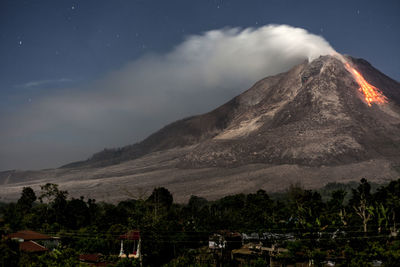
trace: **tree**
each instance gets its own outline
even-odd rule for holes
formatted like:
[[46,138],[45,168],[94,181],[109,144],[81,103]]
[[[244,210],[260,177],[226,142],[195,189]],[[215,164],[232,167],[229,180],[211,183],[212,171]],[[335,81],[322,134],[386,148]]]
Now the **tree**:
[[171,193],[165,188],[163,187],[158,187],[160,188],[155,188],[150,196],[147,200],[149,202],[153,204],[154,206],[154,218],[157,219],[158,217],[158,210],[162,207],[168,209],[170,208],[173,202],[173,198]]
[[368,222],[372,219],[373,213],[373,206],[371,205],[372,197],[370,190],[371,192],[371,187],[370,185],[365,178],[362,178],[360,184],[357,188],[352,190],[353,194],[353,196],[350,202],[351,202],[353,208],[358,216],[361,218],[363,226],[363,230],[366,235],[367,232],[367,226]]
[[2,213],[4,214],[3,216],[5,223],[6,221],[8,225],[5,225],[10,228],[12,229],[10,230],[17,230],[21,228],[22,218],[23,217],[21,213],[22,212],[19,212],[17,205],[14,203],[9,203],[4,209]]
[[343,190],[334,190],[336,191],[332,192],[331,198],[328,202],[327,205],[330,212],[331,220],[334,225],[338,220],[342,225],[347,226],[346,211],[344,204],[344,199],[347,193]]
[[57,197],[64,198],[66,199],[68,192],[66,191],[62,191],[58,189],[58,185],[57,184],[47,183],[45,185],[41,185],[40,187],[41,189],[41,193],[39,197],[39,201],[42,203],[48,203],[48,204],[54,201]]
[[63,223],[65,216],[65,210],[67,203],[67,198],[68,192],[66,191],[59,190],[57,184],[48,183],[40,187],[41,189],[41,193],[38,200],[42,203],[47,203],[45,214],[47,222],[49,218],[49,207],[51,207],[55,218],[55,221],[59,223]]
[[382,226],[385,226],[385,229],[387,229],[389,221],[388,214],[388,210],[390,209],[386,207],[381,203],[377,203],[376,206],[375,211],[376,211],[378,227],[378,233],[381,233],[382,229]]
[[22,191],[21,196],[18,201],[17,204],[18,207],[24,214],[30,211],[34,202],[35,202],[37,198],[35,193],[31,187],[24,187]]
[[379,205],[383,205],[380,208],[380,213],[378,213],[378,225],[380,220],[381,220],[388,224],[390,220],[392,234],[397,235],[397,230],[396,223],[398,222],[398,218],[396,218],[396,214],[400,214],[400,178],[399,180],[390,182],[388,186],[379,188],[377,192],[374,196]]
[[160,205],[168,208],[172,205],[173,201],[173,197],[171,193],[165,188],[163,187],[158,187],[160,188],[155,188],[150,196],[147,200],[148,201],[152,203]]
[[193,195],[190,198],[188,203],[188,207],[192,213],[196,213],[204,206],[208,203],[206,199],[204,198]]
[[246,228],[262,229],[266,229],[270,225],[273,220],[272,216],[273,206],[273,201],[269,197],[267,193],[263,190],[258,190],[256,194],[248,194],[245,199],[245,204],[243,212],[243,215],[238,214],[241,217],[245,216],[246,220],[243,220],[245,224],[250,226]]
[[85,226],[89,223],[89,210],[87,206],[85,200],[84,202],[83,197],[79,198],[81,199],[77,199],[73,198],[72,200],[68,201],[66,206],[65,209],[65,222],[68,227],[72,229],[78,229]]
[[303,190],[301,187],[295,186],[290,188],[288,194],[292,213],[295,217],[296,223],[300,226],[305,229],[309,228],[313,228],[313,226],[320,226],[320,214],[324,207],[324,203],[322,202],[321,195],[317,192],[309,190]]
[[7,239],[1,239],[0,242],[0,266],[18,266],[19,259],[20,255],[19,254],[18,243],[15,241]]

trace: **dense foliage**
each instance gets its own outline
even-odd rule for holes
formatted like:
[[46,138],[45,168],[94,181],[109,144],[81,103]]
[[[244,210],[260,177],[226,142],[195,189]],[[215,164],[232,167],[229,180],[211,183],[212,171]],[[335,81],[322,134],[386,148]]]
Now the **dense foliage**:
[[[192,196],[187,204],[175,204],[170,192],[164,188],[156,188],[149,197],[121,201],[117,205],[83,198],[68,198],[68,192],[61,190],[54,184],[42,185],[40,192],[35,192],[29,187],[23,189],[19,200],[15,203],[1,204],[0,209],[3,235],[17,230],[28,229],[60,237],[62,245],[54,251],[39,255],[26,254],[18,251],[18,244],[6,238],[2,239],[0,245],[0,266],[79,266],[78,255],[82,253],[101,253],[105,259],[120,266],[138,266],[138,262],[126,260],[118,261],[120,244],[117,237],[131,229],[140,229],[142,240],[143,266],[159,266],[165,264],[172,266],[200,266],[198,254],[204,253],[204,246],[208,245],[209,235],[220,230],[236,231],[242,233],[274,233],[289,237],[278,242],[289,251],[280,256],[291,262],[299,262],[311,261],[316,264],[328,260],[334,261],[344,266],[369,266],[374,261],[380,261],[386,266],[395,266],[400,260],[400,242],[397,228],[400,221],[400,180],[394,181],[373,191],[367,180],[364,179],[347,193],[342,185],[330,185],[329,198],[324,200],[318,191],[306,190],[297,185],[290,186],[285,193],[276,198],[271,198],[263,189],[251,194],[241,194],[224,197],[216,201],[208,201],[202,197]],[[262,259],[253,262],[254,266],[261,266],[266,262]]]

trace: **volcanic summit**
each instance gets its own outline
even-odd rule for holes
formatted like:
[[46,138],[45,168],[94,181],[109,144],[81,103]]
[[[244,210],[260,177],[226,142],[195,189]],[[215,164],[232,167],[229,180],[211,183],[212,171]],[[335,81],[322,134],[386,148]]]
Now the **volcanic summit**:
[[118,200],[125,197],[124,193],[151,189],[156,186],[163,186],[169,189],[178,200],[185,200],[192,194],[213,199],[228,194],[255,190],[262,188],[268,191],[284,190],[291,183],[300,182],[309,187],[319,187],[329,182],[346,182],[364,177],[377,182],[398,178],[400,169],[400,84],[378,71],[365,60],[338,55],[334,56],[322,56],[310,62],[306,61],[283,73],[260,80],[249,89],[211,112],[177,121],[164,127],[141,142],[117,149],[108,149],[94,155],[86,161],[72,163],[57,169],[33,172],[13,171],[0,173],[1,193],[11,199],[20,192],[22,186],[37,186],[46,182],[56,183],[77,195],[86,195],[106,200]]

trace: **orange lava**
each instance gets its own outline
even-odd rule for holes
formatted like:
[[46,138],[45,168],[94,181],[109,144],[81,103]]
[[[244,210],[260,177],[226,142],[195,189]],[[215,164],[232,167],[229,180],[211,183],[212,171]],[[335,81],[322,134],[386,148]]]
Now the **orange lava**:
[[359,90],[364,93],[365,99],[366,103],[367,102],[368,106],[372,106],[372,103],[383,104],[388,102],[387,98],[386,98],[378,88],[368,83],[360,73],[352,67],[351,67],[349,63],[345,63],[346,68],[353,76],[356,81],[359,85],[360,86]]

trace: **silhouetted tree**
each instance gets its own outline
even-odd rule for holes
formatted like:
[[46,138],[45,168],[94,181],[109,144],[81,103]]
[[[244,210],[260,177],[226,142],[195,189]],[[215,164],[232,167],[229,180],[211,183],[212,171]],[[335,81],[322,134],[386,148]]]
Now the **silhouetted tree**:
[[36,200],[37,198],[35,193],[31,187],[24,187],[22,191],[21,196],[18,201],[17,204],[18,207],[24,214],[29,212],[31,209],[33,204]]
[[157,204],[168,208],[172,205],[173,201],[173,197],[171,193],[165,188],[163,187],[158,187],[160,188],[155,188],[152,193],[147,200],[148,201],[154,204]]

